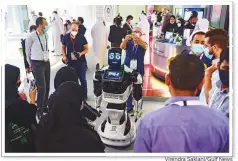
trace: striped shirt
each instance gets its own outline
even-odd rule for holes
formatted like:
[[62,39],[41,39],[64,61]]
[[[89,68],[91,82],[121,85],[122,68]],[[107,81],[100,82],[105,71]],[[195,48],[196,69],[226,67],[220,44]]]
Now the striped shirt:
[[229,114],[229,88],[223,90],[221,89],[222,83],[220,80],[218,82],[217,80],[216,86],[213,93],[212,94],[208,94],[210,95],[209,106],[211,108],[213,108],[224,113],[225,115]]

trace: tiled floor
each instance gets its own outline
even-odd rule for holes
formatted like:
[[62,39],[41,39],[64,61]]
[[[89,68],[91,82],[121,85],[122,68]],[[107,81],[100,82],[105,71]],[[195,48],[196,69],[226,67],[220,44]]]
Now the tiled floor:
[[[145,96],[168,96],[168,92],[167,88],[164,84],[164,83],[160,81],[153,77],[150,71],[150,67],[146,67],[145,71],[144,83],[143,92]],[[9,42],[7,48],[7,53],[5,57],[5,62],[8,63],[18,66],[21,69],[22,79],[25,77],[25,72],[24,67],[23,58],[19,53],[19,49],[18,51],[20,41],[14,42]],[[96,62],[94,59],[95,57],[92,52],[87,53],[88,65],[89,68],[87,72],[88,94],[89,99],[88,102],[90,105],[94,105],[93,84],[93,74],[95,67]],[[62,67],[65,65],[61,62],[61,57],[59,57],[51,56],[51,80],[50,84],[51,84],[50,92],[51,94],[54,90],[54,85],[53,83],[56,72]],[[163,106],[163,102],[158,102],[144,101],[143,106],[143,115],[147,113],[160,108]],[[131,146],[125,149],[117,149],[108,147],[106,148],[106,152],[123,152],[127,153],[132,152],[133,146],[132,144]],[[100,123],[104,120],[105,116],[104,112],[101,117],[96,120],[96,128],[98,127]],[[104,109],[107,103],[103,102],[102,109],[102,111],[106,111]]]

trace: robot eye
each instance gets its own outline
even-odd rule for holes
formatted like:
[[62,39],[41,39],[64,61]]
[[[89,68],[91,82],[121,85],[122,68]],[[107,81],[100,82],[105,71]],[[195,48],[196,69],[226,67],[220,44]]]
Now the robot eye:
[[121,59],[121,55],[118,53],[116,53],[116,58],[117,60]]
[[114,59],[115,55],[114,57],[114,53],[110,53],[109,55],[109,59]]

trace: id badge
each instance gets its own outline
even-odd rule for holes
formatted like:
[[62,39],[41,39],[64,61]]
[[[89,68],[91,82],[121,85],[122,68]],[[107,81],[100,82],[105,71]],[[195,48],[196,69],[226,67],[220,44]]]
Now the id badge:
[[137,70],[137,60],[134,59],[130,61],[130,68],[133,70]]
[[71,53],[71,59],[73,60],[77,60],[76,55],[75,57],[74,53]]

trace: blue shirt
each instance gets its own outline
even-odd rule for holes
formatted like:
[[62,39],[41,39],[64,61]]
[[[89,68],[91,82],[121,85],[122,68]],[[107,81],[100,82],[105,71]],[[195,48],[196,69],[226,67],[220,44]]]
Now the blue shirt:
[[229,88],[223,90],[221,89],[222,83],[223,82],[219,81],[216,84],[216,86],[212,95],[209,96],[211,96],[209,102],[209,107],[212,108],[216,109],[216,110],[220,111],[226,115],[230,114],[229,113]]
[[184,153],[191,152],[195,152],[200,153],[205,152],[209,153],[216,152],[229,152],[229,122],[228,118],[221,113],[215,110],[202,105],[192,105],[182,106],[175,104],[179,101],[187,101],[188,104],[190,100],[197,101],[200,99],[197,97],[173,97],[168,100],[163,108],[152,112],[146,115],[141,119],[137,132],[136,140],[134,146],[134,152],[146,152],[144,153],[152,152],[171,152],[175,153],[184,152]]
[[88,43],[85,37],[81,34],[77,34],[77,35],[74,41],[71,40],[71,36],[69,32],[68,34],[66,34],[63,38],[62,44],[66,47],[66,55],[68,60],[68,64],[74,64],[72,63],[81,61],[85,62],[86,61],[85,56],[85,55],[82,56],[76,60],[72,60],[71,57],[71,53],[75,51],[78,52],[82,52],[84,49],[84,45],[88,44]]
[[143,77],[144,73],[144,58],[146,50],[142,47],[143,46],[138,45],[134,47],[134,42],[132,41],[128,41],[126,47],[126,55],[124,64],[130,68],[130,61],[134,59],[137,60],[137,70]]

